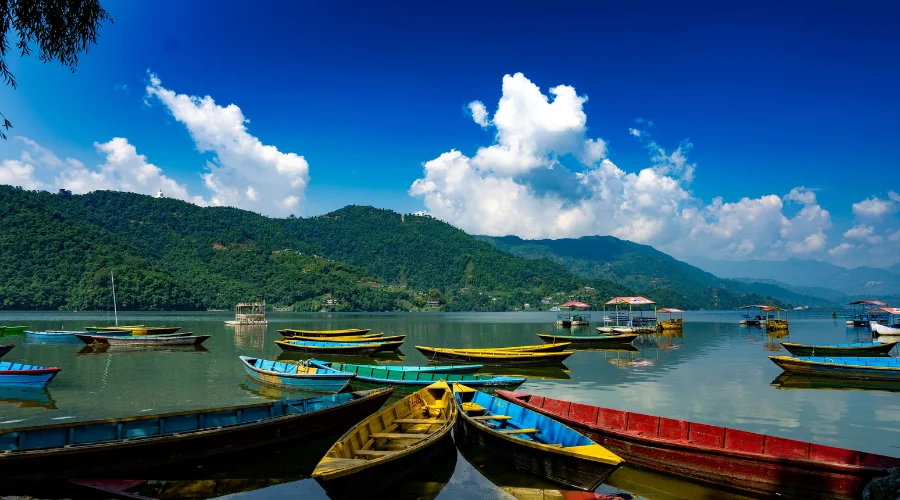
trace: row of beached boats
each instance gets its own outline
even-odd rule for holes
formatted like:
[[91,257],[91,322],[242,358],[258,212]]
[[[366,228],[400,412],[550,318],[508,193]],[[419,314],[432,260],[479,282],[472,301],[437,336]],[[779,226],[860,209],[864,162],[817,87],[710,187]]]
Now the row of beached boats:
[[593,491],[623,463],[728,489],[803,498],[859,498],[866,483],[900,465],[900,459],[698,423],[665,418],[500,389],[492,395],[463,384],[438,380],[382,408],[396,389],[392,387],[230,407],[74,423],[61,423],[0,431],[0,462],[5,482],[38,481],[76,477],[104,477],[121,472],[211,457],[219,454],[256,448],[265,449],[299,439],[314,439],[343,432],[320,460],[312,475],[334,498],[384,497],[399,482],[438,466],[447,446],[476,447],[518,469],[578,490]]

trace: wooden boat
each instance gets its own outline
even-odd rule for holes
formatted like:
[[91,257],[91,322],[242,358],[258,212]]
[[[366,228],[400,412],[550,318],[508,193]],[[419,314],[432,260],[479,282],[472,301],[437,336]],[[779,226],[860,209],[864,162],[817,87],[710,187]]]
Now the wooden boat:
[[436,374],[457,374],[472,375],[479,371],[483,366],[479,364],[461,365],[441,365],[419,366],[397,365],[371,365],[343,364],[312,359],[308,359],[310,363],[316,362],[325,363],[330,363],[335,366],[347,366],[370,367],[374,369],[381,369],[389,371],[405,372],[431,373]]
[[352,336],[368,334],[372,329],[352,329],[330,330],[314,330],[292,329],[282,329],[277,331],[283,334],[287,333],[293,335],[298,335],[312,337],[327,337],[348,336]]
[[814,356],[818,355],[841,356],[871,357],[874,356],[886,356],[899,341],[891,341],[887,342],[854,343],[838,344],[817,344],[811,345],[783,342],[780,344],[794,356]]
[[310,341],[294,340],[276,340],[275,343],[283,350],[287,351],[313,353],[314,354],[338,354],[358,356],[369,355],[376,352],[391,351],[398,350],[404,341],[375,342],[357,343],[346,343],[322,341]]
[[3,335],[19,335],[24,333],[31,327],[26,325],[27,326],[8,326],[0,327],[3,331],[0,331]]
[[800,375],[788,372],[783,372],[769,384],[780,390],[831,390],[900,393],[900,383],[892,381],[872,380],[864,380],[818,376]]
[[512,462],[516,467],[581,490],[593,491],[623,463],[621,458],[569,427],[551,418],[513,403],[502,400],[460,384],[454,384],[453,389],[459,415],[454,430],[455,440],[475,444],[483,449],[501,456],[503,460]]
[[414,347],[431,360],[472,361],[487,365],[527,365],[558,364],[570,356],[575,351],[549,352],[512,352],[492,350],[482,350],[468,349],[464,350],[443,348],[435,348],[423,346]]
[[349,385],[355,374],[337,370],[322,366],[312,366],[306,363],[286,363],[243,356],[238,356],[250,377],[260,382],[281,387],[300,390],[334,393],[340,392]]
[[893,325],[884,325],[874,322],[870,322],[870,328],[876,336],[900,336],[900,325],[897,324]]
[[141,470],[149,467],[209,457],[219,454],[284,443],[297,438],[317,437],[344,430],[382,406],[393,392],[393,387],[366,391],[209,409],[84,422],[69,423],[0,430],[0,468],[5,482],[14,479],[43,481],[48,479],[107,474],[116,470]]
[[[388,369],[382,366],[348,364],[323,361],[313,359],[308,361],[310,365],[324,369],[330,369],[355,374],[354,384],[361,382],[372,384],[423,387],[443,379],[446,383],[462,382],[470,386],[485,387],[507,387],[516,388],[527,380],[521,377],[488,376],[442,373],[436,373],[432,371],[412,370],[401,371]],[[413,367],[417,368],[430,368],[428,367]]]
[[900,315],[900,308],[893,308],[883,307],[869,312],[870,321],[869,326],[874,335],[878,336],[882,335],[887,336],[900,336],[900,321],[897,320]]
[[[26,331],[25,334],[28,338],[43,340],[64,339],[68,339],[75,340],[77,334],[90,334],[86,331]],[[108,336],[119,336],[130,335],[129,331],[122,330],[118,331],[114,331],[104,332],[103,335]]]
[[565,342],[570,343],[575,347],[616,346],[614,345],[630,344],[634,339],[639,337],[639,334],[630,334],[594,335],[577,335],[561,336],[550,334],[537,334],[537,336],[546,342]]
[[[657,324],[659,330],[672,330],[677,331],[683,329],[683,315],[684,311],[676,308],[662,308],[656,310],[657,316]],[[667,319],[663,320],[659,320],[659,314],[667,314]],[[678,314],[678,317],[673,317]]]
[[79,334],[75,336],[84,342],[89,343],[84,339],[89,336],[92,340],[91,345],[107,345],[115,347],[137,347],[160,346],[199,346],[212,336],[208,335],[178,335],[174,336],[164,335],[130,336],[119,337],[115,336],[84,335]]
[[375,336],[362,336],[358,337],[354,336],[342,337],[316,337],[296,336],[286,337],[285,340],[296,340],[318,342],[360,343],[381,342],[403,341],[406,337],[406,335],[389,336],[379,336],[382,334],[375,334]]
[[441,445],[452,444],[450,432],[458,416],[449,385],[440,381],[415,392],[360,422],[348,431],[332,446],[313,471],[312,477],[320,483],[332,497],[356,498],[360,496],[373,496],[427,466],[433,457],[440,453]]
[[5,345],[0,345],[0,358],[1,358],[15,347],[15,345],[11,344],[7,344]]
[[124,330],[129,332],[133,335],[156,335],[174,333],[181,329],[181,327],[148,327],[141,325],[135,326],[124,326],[118,327],[114,326],[102,327],[86,327],[87,332],[92,332],[103,333],[113,331],[119,331]]
[[6,362],[0,362],[0,387],[27,387],[42,388],[47,386],[60,370],[61,368],[29,365],[25,365],[20,363]]
[[[193,332],[178,332],[174,333],[146,336],[137,336],[127,335],[123,336],[115,335],[111,336],[103,334],[93,333],[79,333],[73,334],[76,339],[80,340],[86,344],[90,345],[95,343],[95,337],[99,338],[108,337],[137,337],[143,339],[145,339],[175,337],[184,337],[193,335]],[[101,341],[96,343],[102,343]]]
[[859,498],[864,487],[872,478],[886,474],[891,467],[900,465],[900,459],[710,425],[643,414],[500,390],[496,392],[498,397],[560,420],[622,457],[628,464],[726,488],[787,497],[843,499]]
[[824,376],[868,380],[900,381],[900,359],[888,357],[807,357],[770,356],[769,358],[777,365],[785,371],[792,373],[815,376]]
[[370,333],[354,335],[304,335],[287,330],[277,330],[285,339],[292,339],[296,338],[307,339],[311,338],[317,340],[346,339],[351,339],[355,340],[362,339],[371,339],[383,337],[383,333]]
[[559,343],[554,343],[534,345],[499,347],[469,348],[464,348],[452,349],[459,352],[560,352],[565,350],[570,344],[569,342],[557,342]]

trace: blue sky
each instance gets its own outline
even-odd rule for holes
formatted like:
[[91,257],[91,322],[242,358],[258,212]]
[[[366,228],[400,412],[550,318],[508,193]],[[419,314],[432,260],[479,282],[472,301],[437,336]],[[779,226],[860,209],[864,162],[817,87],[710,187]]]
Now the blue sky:
[[[646,2],[598,3],[456,3],[442,7],[417,1],[385,8],[371,3],[255,2],[104,2],[116,22],[102,29],[98,45],[82,58],[77,73],[33,59],[8,58],[21,88],[0,87],[0,110],[15,124],[11,135],[27,137],[59,158],[75,158],[91,170],[105,161],[96,146],[120,137],[193,197],[207,203],[215,199],[203,184],[208,162],[252,168],[253,159],[216,144],[216,131],[198,132],[159,95],[146,95],[151,71],[173,95],[211,97],[220,108],[234,103],[246,119],[247,134],[285,155],[295,153],[308,162],[308,173],[290,177],[301,201],[290,207],[303,216],[323,213],[350,203],[369,204],[407,212],[424,209],[471,232],[513,231],[525,237],[555,237],[605,233],[649,243],[676,254],[735,259],[805,257],[850,264],[889,265],[899,200],[891,198],[900,155],[900,68],[895,62],[900,43],[900,6],[888,2],[820,5],[813,9],[798,5]],[[551,162],[495,176],[496,166],[478,160],[478,149],[520,143],[527,131],[473,123],[469,103],[478,99],[492,117],[504,92],[504,76],[519,73],[552,101],[549,88],[564,84],[589,100],[579,105],[587,120],[559,132],[580,139],[603,139],[603,159],[625,174],[650,168],[677,181],[681,189],[659,197],[669,208],[642,205],[625,178],[624,198],[601,199],[577,172],[600,168],[600,157],[585,160],[570,147],[538,141],[530,153]],[[474,163],[456,167],[478,177],[478,198],[458,195],[459,187],[422,165],[455,149]],[[779,217],[753,215],[755,207],[725,207],[728,218],[715,211],[715,197],[727,204],[769,195],[780,198]],[[497,179],[523,188],[522,204],[476,205],[498,193],[487,189]],[[660,170],[652,159],[661,147],[668,162],[685,140],[683,164],[696,166],[687,178],[682,167]],[[19,139],[0,144],[0,159],[17,160],[32,147]],[[46,186],[57,187],[54,176],[35,163],[34,175]],[[702,224],[683,224],[691,209],[708,214]],[[413,196],[408,193],[416,179],[435,184]],[[853,210],[851,205],[875,197],[875,210]],[[511,102],[534,94],[508,94]],[[693,239],[668,234],[694,232]],[[806,208],[803,224],[793,219]],[[142,190],[131,181],[122,189]],[[507,133],[511,143],[494,138]]]

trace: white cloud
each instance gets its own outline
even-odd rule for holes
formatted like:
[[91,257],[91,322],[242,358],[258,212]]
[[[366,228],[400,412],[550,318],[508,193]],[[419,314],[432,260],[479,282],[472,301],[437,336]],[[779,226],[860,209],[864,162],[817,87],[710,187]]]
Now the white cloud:
[[844,242],[829,250],[828,253],[833,256],[838,256],[846,254],[850,250],[857,248],[855,245],[845,242]]
[[[527,238],[577,237],[588,234],[608,234],[656,246],[681,255],[705,255],[718,258],[781,257],[794,254],[807,255],[824,251],[831,222],[829,212],[819,206],[813,191],[799,186],[783,197],[771,195],[729,203],[718,198],[706,206],[687,191],[696,166],[687,159],[692,145],[686,141],[670,153],[654,142],[646,142],[647,132],[631,129],[630,133],[644,142],[650,155],[650,167],[628,173],[608,159],[605,140],[587,138],[587,119],[583,106],[588,97],[578,95],[573,87],[562,85],[551,88],[548,96],[521,74],[503,77],[502,95],[494,115],[495,143],[479,149],[470,157],[455,149],[423,164],[425,174],[411,185],[410,195],[422,198],[428,213],[473,233],[496,235],[514,234]],[[783,215],[784,202],[797,202],[803,207],[792,219]],[[563,159],[568,155],[581,162],[577,165]],[[650,127],[647,120],[637,121]]]
[[488,117],[488,112],[484,104],[480,101],[476,101],[469,103],[468,107],[470,111],[472,117],[475,122],[484,128],[488,127],[490,125],[490,121]]
[[48,186],[35,177],[36,168],[34,164],[25,161],[13,160],[3,160],[0,164],[0,184],[18,186],[28,190],[33,190],[46,189]]
[[849,239],[865,239],[871,236],[874,231],[874,227],[860,224],[855,226],[843,233],[843,237]]
[[641,138],[643,131],[635,128],[629,128],[628,130],[631,135],[637,138]]
[[159,78],[151,72],[149,76],[150,82],[146,88],[147,98],[156,98],[170,111],[175,119],[186,126],[200,152],[214,152],[215,158],[207,164],[208,172],[203,175],[205,186],[212,191],[211,204],[232,206],[256,211],[269,215],[282,216],[294,213],[298,210],[309,181],[309,165],[303,157],[291,152],[287,153],[280,152],[275,146],[265,145],[257,138],[249,134],[246,127],[247,120],[238,105],[219,106],[210,96],[200,97],[177,93],[163,87]]
[[[895,204],[890,201],[881,199],[876,197],[872,197],[852,205],[852,211],[855,216],[876,219],[894,211],[896,209]],[[892,200],[897,193],[893,193]]]

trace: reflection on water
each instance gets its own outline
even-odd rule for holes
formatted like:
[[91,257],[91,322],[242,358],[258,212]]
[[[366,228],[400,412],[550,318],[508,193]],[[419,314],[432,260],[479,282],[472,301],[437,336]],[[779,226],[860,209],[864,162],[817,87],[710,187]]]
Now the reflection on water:
[[57,408],[56,403],[47,389],[26,388],[4,387],[0,387],[0,403],[16,405],[17,408],[41,408],[47,410],[53,410]]
[[771,386],[784,390],[798,389],[839,390],[874,391],[889,392],[900,392],[900,382],[883,381],[875,380],[864,380],[842,379],[827,377],[798,375],[784,372],[771,382]]
[[106,344],[93,343],[95,344],[85,345],[77,352],[77,355],[84,355],[105,354],[112,355],[131,354],[146,355],[150,353],[169,353],[173,352],[184,353],[203,353],[208,352],[207,348],[201,345],[183,346],[151,346],[145,347],[123,346],[113,346]]
[[[429,360],[413,347],[417,345],[471,348],[537,344],[537,333],[555,332],[555,313],[304,314],[272,313],[267,327],[231,329],[223,324],[233,313],[122,313],[121,324],[182,325],[184,330],[213,336],[200,348],[120,348],[96,351],[80,344],[34,343],[23,337],[6,337],[1,342],[17,345],[3,360],[62,368],[46,391],[25,394],[0,391],[0,427],[6,428],[256,403],[265,400],[306,397],[308,393],[282,390],[252,382],[237,359],[239,355],[294,361],[314,356],[283,352],[274,344],[280,328],[332,329],[362,327],[390,335],[409,335],[400,352],[375,358],[320,356],[332,362],[426,365]],[[779,376],[782,372],[767,357],[788,337],[768,335],[763,329],[739,327],[735,312],[687,312],[683,332],[644,334],[628,350],[579,349],[561,365],[544,367],[484,367],[482,374],[528,376],[520,391],[590,404],[717,425],[894,456],[899,455],[894,441],[883,437],[900,433],[900,420],[885,418],[897,391],[890,384]],[[323,489],[307,477],[333,440],[275,447],[218,461],[193,464],[167,471],[139,471],[138,479],[214,481],[193,486],[206,495],[221,495],[235,487],[240,497],[269,498],[292,496],[324,500]],[[810,311],[791,315],[790,341],[801,343],[871,342],[867,329],[846,327],[825,314]],[[715,491],[672,488],[671,479],[624,467],[610,478],[611,491],[624,490],[652,499],[687,498],[717,498]],[[459,458],[439,496],[443,500],[510,497],[478,472],[483,468]],[[79,330],[91,324],[106,324],[103,314],[48,312],[1,312],[0,324],[30,324],[34,330]],[[879,432],[872,432],[872,422],[878,422]],[[541,488],[529,483],[521,488]]]

